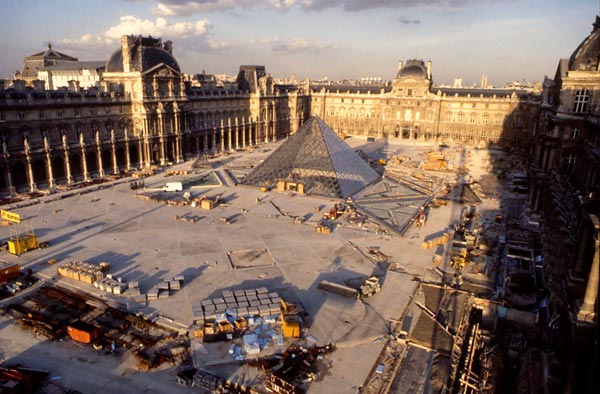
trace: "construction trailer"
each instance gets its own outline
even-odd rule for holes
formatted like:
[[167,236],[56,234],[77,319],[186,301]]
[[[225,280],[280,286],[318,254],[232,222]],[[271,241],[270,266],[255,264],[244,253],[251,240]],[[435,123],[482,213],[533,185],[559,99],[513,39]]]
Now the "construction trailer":
[[0,284],[19,277],[20,273],[19,271],[19,267],[18,263],[12,263],[4,262],[0,261]]

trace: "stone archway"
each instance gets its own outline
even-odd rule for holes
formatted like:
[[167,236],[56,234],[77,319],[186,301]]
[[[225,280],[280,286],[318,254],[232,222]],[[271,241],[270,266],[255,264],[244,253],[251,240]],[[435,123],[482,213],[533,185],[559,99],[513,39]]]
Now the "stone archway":
[[72,176],[75,176],[82,175],[82,165],[81,156],[77,154],[73,154],[69,156],[69,163]]
[[52,159],[52,165],[53,177],[56,182],[60,182],[64,181],[66,177],[65,168],[65,164],[64,160],[61,156],[57,156]]
[[129,148],[130,165],[138,165],[139,163],[138,151],[138,147],[135,145],[130,145]]
[[410,127],[408,126],[404,126],[402,129],[402,139],[410,139],[410,133],[411,135]]
[[20,161],[13,164],[11,171],[12,181],[14,186],[17,187],[27,185],[27,172],[25,164]]
[[95,173],[98,171],[98,167],[97,154],[94,152],[87,152],[86,155],[86,160],[87,170],[89,174]]
[[127,165],[126,160],[125,148],[121,147],[120,147],[116,149],[116,153],[117,167],[122,168],[123,168]]
[[167,139],[166,144],[166,158],[167,162],[169,162],[174,163],[175,161],[176,154],[175,150],[176,146],[174,139],[174,138],[171,137]]
[[32,164],[32,169],[34,181],[35,183],[46,182],[48,181],[48,177],[47,166],[46,161],[41,159],[36,159]]
[[102,166],[106,173],[112,172],[113,165],[112,164],[112,153],[110,149],[106,149],[101,152],[102,164]]

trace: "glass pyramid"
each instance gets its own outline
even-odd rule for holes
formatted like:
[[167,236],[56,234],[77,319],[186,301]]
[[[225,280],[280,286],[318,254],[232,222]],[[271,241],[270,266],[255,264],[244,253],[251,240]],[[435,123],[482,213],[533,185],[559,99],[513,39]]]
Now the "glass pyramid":
[[318,116],[313,116],[293,135],[287,140],[264,161],[245,177],[242,184],[260,187],[275,187],[278,181],[294,182],[304,184],[304,193],[336,198],[347,198],[377,180],[379,176],[355,151],[342,140]]

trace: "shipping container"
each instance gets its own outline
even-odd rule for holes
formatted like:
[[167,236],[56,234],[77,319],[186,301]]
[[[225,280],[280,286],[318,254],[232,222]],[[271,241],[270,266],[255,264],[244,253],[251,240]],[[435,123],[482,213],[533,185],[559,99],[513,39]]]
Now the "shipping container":
[[90,343],[99,337],[100,333],[100,328],[92,324],[80,321],[78,321],[67,326],[67,333],[74,341],[86,344]]

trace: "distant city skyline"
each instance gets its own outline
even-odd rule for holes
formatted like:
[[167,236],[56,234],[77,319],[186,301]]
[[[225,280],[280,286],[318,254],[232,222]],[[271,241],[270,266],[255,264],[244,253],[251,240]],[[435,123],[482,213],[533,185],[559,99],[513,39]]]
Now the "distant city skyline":
[[598,0],[401,0],[114,0],[98,2],[70,0],[41,1],[30,0],[26,2],[4,2],[0,65],[0,78],[12,78],[13,71],[21,69],[24,57],[43,50],[50,41],[54,49],[83,60],[106,60],[119,46],[119,37],[123,34],[150,35],[174,42],[174,53],[184,73],[212,73],[236,75],[240,64],[262,64],[274,78],[288,78],[293,74],[299,79],[358,79],[364,77],[395,78],[398,60],[419,59],[432,60],[434,84],[451,84],[454,78],[461,78],[465,87],[479,82],[482,75],[487,75],[488,83],[499,86],[515,81],[541,81],[545,75],[553,78],[559,58],[567,58],[591,29],[599,8]]

